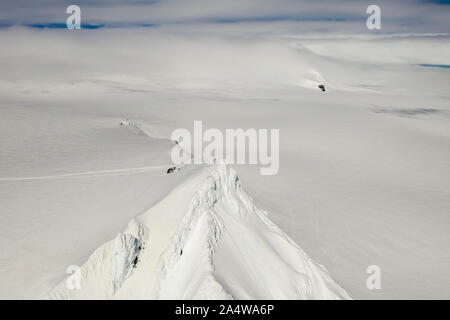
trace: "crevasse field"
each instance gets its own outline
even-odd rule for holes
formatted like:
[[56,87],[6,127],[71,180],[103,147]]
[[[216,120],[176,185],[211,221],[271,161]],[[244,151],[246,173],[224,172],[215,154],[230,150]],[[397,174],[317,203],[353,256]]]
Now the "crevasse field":
[[[364,7],[359,29],[353,31],[344,22],[345,30],[323,31],[339,22],[307,22],[303,31],[296,30],[301,21],[241,21],[217,23],[207,22],[157,27],[103,28],[75,31],[65,29],[13,26],[0,29],[0,299],[450,299],[450,70],[450,43],[448,34],[421,30],[389,32],[389,20],[384,24],[385,32],[365,30]],[[185,165],[169,174],[172,148],[177,147],[169,137],[177,127],[192,131],[195,119],[203,122],[204,128],[280,129],[280,167],[277,175],[260,175],[260,165],[226,165],[222,160],[213,165]],[[68,266],[81,266],[81,289],[72,291],[66,284]],[[377,265],[381,271],[381,289],[369,290],[367,267]],[[325,93],[318,89],[320,83],[326,85]]]

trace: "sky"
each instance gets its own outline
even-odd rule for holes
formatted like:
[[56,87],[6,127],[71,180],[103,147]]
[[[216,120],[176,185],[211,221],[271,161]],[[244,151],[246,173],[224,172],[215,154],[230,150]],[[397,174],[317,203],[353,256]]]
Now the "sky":
[[164,28],[189,32],[216,32],[280,34],[301,34],[305,32],[352,33],[366,32],[365,21],[369,15],[365,11],[370,4],[380,5],[382,17],[382,29],[378,33],[430,33],[445,34],[450,33],[450,0],[408,0],[386,1],[336,0],[310,1],[300,0],[192,0],[188,1],[184,0],[67,0],[3,0],[0,5],[0,28],[9,28],[13,26],[22,26],[39,29],[48,28],[65,29],[65,22],[68,16],[65,11],[68,5],[75,4],[80,6],[82,14],[82,25],[84,29],[91,30],[103,28]]

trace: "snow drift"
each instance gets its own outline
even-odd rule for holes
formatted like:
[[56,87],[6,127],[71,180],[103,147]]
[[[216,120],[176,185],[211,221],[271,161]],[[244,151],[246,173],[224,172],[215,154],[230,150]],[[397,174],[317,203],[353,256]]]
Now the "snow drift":
[[126,230],[111,241],[98,248],[81,267],[81,281],[79,290],[69,290],[64,280],[49,294],[52,299],[261,299],[349,299],[347,292],[331,279],[324,267],[316,263],[284,233],[268,219],[266,212],[256,208],[252,198],[245,192],[235,171],[225,165],[215,165],[193,170],[189,177],[158,204],[143,214],[132,220]]

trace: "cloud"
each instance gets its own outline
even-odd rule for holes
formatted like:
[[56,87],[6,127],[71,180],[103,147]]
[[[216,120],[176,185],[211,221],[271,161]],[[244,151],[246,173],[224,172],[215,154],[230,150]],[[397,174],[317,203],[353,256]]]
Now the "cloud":
[[[0,93],[16,95],[22,92],[34,92],[40,98],[40,92],[71,93],[76,89],[91,92],[92,88],[114,90],[137,90],[177,89],[224,87],[245,91],[245,86],[303,86],[317,88],[317,83],[325,82],[340,90],[382,90],[384,81],[390,81],[387,70],[393,66],[402,72],[415,68],[440,76],[447,71],[442,68],[424,68],[417,65],[449,65],[450,44],[447,32],[449,15],[439,18],[447,13],[450,6],[409,0],[382,4],[382,32],[367,30],[366,25],[366,4],[349,0],[335,2],[328,0],[317,2],[286,0],[231,0],[225,1],[207,0],[181,1],[177,0],[124,2],[120,0],[81,2],[83,31],[70,31],[65,28],[65,2],[49,0],[38,3],[19,0],[5,3],[0,15],[0,40],[7,44],[0,53],[0,65],[3,77],[0,83]],[[439,85],[448,83],[445,78]]]
[[[221,30],[225,28],[233,29],[237,24],[243,33],[254,33],[252,25],[275,25],[275,34],[287,33],[291,34],[314,31],[365,33],[366,9],[370,2],[350,0],[334,1],[330,0],[318,1],[292,0],[187,0],[138,0],[134,1],[116,0],[108,1],[104,0],[80,1],[43,0],[38,2],[27,0],[11,1],[1,2],[0,27],[9,27],[13,25],[23,25],[34,27],[42,25],[50,27],[65,23],[67,15],[64,11],[69,4],[78,4],[82,10],[82,22],[87,26],[101,26],[107,28],[119,28],[160,26],[183,31],[185,26],[192,27],[209,25],[212,34],[216,29]],[[377,1],[382,11],[382,33],[450,33],[450,6],[441,1],[400,0],[401,1]]]

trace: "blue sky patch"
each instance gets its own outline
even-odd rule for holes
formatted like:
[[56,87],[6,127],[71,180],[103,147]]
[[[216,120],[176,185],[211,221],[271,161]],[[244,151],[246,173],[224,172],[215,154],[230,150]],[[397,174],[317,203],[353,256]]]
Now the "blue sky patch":
[[450,68],[450,65],[436,64],[421,64],[418,66],[426,67],[441,68],[446,68],[444,69]]

